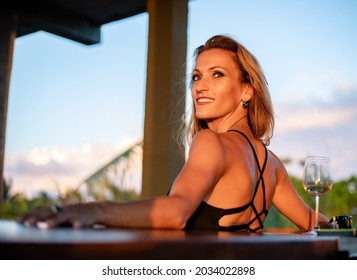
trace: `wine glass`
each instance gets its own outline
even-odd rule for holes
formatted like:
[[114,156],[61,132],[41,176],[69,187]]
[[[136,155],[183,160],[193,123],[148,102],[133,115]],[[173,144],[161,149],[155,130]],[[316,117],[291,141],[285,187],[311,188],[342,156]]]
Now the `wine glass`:
[[333,182],[330,161],[329,157],[317,156],[311,156],[306,158],[304,166],[302,183],[305,190],[310,194],[315,196],[315,224],[314,229],[316,232],[319,228],[318,217],[319,219],[319,197],[329,192],[332,188]]

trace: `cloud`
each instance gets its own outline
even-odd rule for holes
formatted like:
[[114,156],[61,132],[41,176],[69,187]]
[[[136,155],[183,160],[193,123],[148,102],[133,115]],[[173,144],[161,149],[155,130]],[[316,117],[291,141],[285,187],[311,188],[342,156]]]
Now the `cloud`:
[[357,100],[357,83],[349,83],[345,82],[347,83],[342,83],[337,86],[332,96],[334,104],[342,108],[348,107],[349,108],[355,108],[356,110]]
[[294,101],[276,104],[276,130],[271,147],[280,157],[288,157],[294,159],[296,163],[290,170],[297,175],[301,174],[301,167],[297,163],[309,155],[315,154],[324,155],[331,157],[335,177],[339,179],[348,177],[352,175],[357,175],[357,149],[355,149],[357,133],[357,85],[354,83],[341,83],[331,91],[328,98],[321,99],[317,98],[310,104],[310,100],[304,103]]
[[11,153],[7,155],[5,159],[4,174],[6,179],[11,180],[13,192],[21,192],[30,195],[42,191],[55,192],[64,191],[68,188],[76,187],[86,178],[96,170],[108,162],[118,154],[137,141],[132,139],[123,139],[120,143],[113,145],[96,145],[86,144],[80,147],[39,147],[33,149],[27,153]]
[[351,108],[344,109],[338,108],[317,108],[319,107],[311,108],[298,107],[295,105],[284,105],[284,106],[280,111],[277,117],[277,128],[281,132],[296,130],[312,129],[317,128],[328,127],[332,127],[336,126],[353,121],[357,114],[356,110]]
[[293,99],[288,102],[277,102],[275,105],[277,129],[282,133],[294,130],[302,130],[318,128],[329,128],[337,126],[351,125],[355,125],[355,121],[357,114],[357,84],[353,83],[340,83],[325,97],[314,96],[304,102],[295,102]]

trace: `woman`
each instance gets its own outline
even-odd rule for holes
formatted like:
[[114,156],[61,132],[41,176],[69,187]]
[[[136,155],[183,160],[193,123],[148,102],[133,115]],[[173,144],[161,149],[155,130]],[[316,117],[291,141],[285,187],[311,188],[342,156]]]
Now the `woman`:
[[[19,218],[19,222],[34,226],[40,221],[46,221],[50,228],[69,223],[75,228],[92,226],[98,224],[110,227],[217,230],[256,232],[261,231],[271,203],[302,231],[310,231],[313,227],[314,213],[301,199],[296,192],[282,163],[274,153],[267,150],[273,132],[274,124],[273,111],[264,75],[255,57],[239,43],[227,36],[214,36],[196,50],[191,89],[193,104],[192,116],[188,128],[188,135],[191,140],[189,156],[182,170],[176,179],[168,195],[145,200],[125,203],[107,202],[94,202],[70,205],[55,208],[45,207],[35,209]],[[320,224],[324,226],[329,222],[325,216],[320,215]]]

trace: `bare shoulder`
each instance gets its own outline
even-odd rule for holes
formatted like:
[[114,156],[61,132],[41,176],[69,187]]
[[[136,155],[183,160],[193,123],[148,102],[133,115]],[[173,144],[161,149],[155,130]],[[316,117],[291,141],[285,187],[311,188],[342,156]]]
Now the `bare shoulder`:
[[221,135],[209,129],[205,129],[200,131],[195,135],[191,144],[190,151],[190,153],[200,153],[202,157],[203,156],[208,155],[212,158],[212,157],[216,159],[216,160],[224,156],[224,146]]
[[270,158],[271,160],[270,165],[271,163],[275,171],[276,179],[277,177],[277,182],[281,181],[285,180],[284,181],[288,179],[288,175],[284,165],[280,158],[274,153],[270,150],[269,149]]
[[215,145],[216,148],[222,145],[222,141],[220,135],[217,133],[209,129],[205,129],[196,133],[193,139],[193,140],[192,144],[209,145]]
[[271,157],[270,158],[272,162],[271,162],[277,170],[278,169],[282,167],[284,167],[284,166],[282,162],[278,156],[273,152],[270,150],[268,150]]

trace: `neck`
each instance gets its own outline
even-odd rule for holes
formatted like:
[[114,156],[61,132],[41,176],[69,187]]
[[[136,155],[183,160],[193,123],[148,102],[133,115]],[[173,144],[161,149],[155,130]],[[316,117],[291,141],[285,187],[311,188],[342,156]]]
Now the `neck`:
[[238,127],[241,128],[250,128],[248,123],[248,119],[246,114],[245,116],[242,117],[229,127],[231,128],[229,129],[233,129]]
[[222,133],[232,129],[241,129],[243,128],[248,129],[250,128],[248,122],[248,117],[249,116],[246,115],[242,116],[235,121],[231,121],[227,120],[218,122],[207,122],[209,128],[219,133]]

